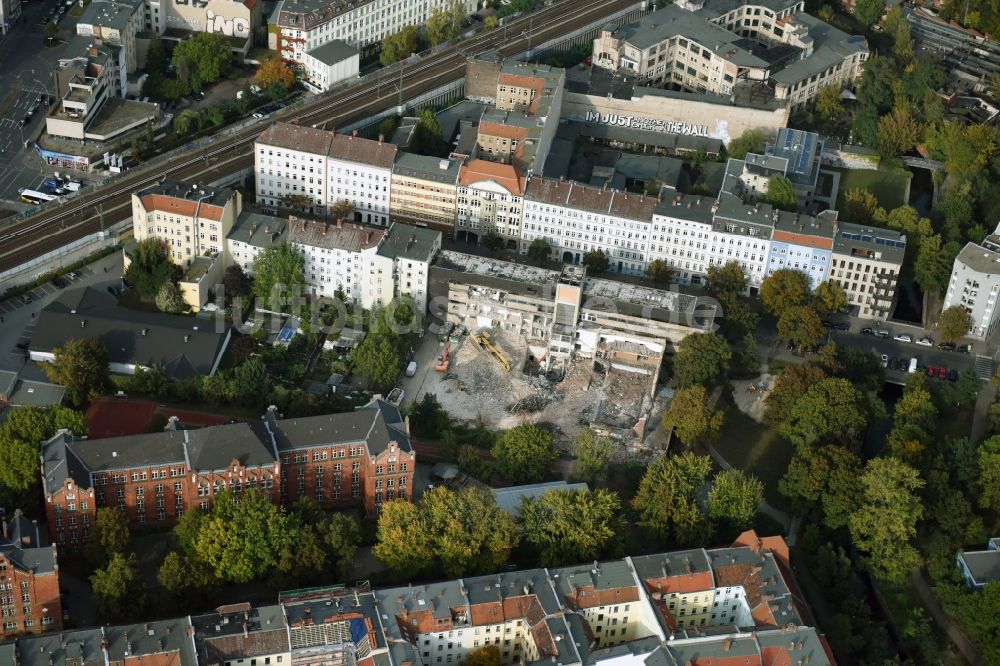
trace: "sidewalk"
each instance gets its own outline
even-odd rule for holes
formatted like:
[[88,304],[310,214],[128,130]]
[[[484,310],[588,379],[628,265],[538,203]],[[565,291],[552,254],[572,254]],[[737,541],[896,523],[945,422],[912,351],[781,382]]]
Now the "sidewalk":
[[991,382],[986,382],[986,386],[978,394],[973,414],[970,436],[970,440],[973,444],[977,444],[984,439],[988,432],[989,424],[989,409],[997,397],[997,387]]

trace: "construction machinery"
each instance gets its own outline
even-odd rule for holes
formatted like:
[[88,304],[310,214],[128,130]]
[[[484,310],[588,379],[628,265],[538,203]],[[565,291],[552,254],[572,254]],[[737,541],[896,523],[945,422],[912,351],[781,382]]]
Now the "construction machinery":
[[499,348],[492,343],[489,332],[484,330],[477,333],[472,336],[473,340],[483,349],[487,350],[498,361],[505,371],[509,371],[513,368],[510,362]]
[[451,341],[448,341],[445,345],[441,356],[438,357],[438,361],[434,369],[438,372],[443,373],[447,372],[450,364],[449,355]]

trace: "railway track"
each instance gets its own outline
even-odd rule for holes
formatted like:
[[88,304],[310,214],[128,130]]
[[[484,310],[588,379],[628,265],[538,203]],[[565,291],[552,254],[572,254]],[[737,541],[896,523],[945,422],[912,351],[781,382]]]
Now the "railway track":
[[[456,80],[463,75],[467,56],[493,50],[509,55],[524,51],[525,44],[538,44],[581,28],[610,13],[637,4],[635,0],[563,0],[510,23],[506,31],[501,28],[479,35],[410,63],[405,62],[389,68],[387,73],[367,76],[348,88],[323,95],[284,120],[294,120],[304,125],[343,126],[366,118],[397,104],[399,99],[408,100]],[[128,174],[82,197],[45,208],[37,214],[0,229],[0,271],[5,271],[129,217],[131,213],[130,194],[165,178],[195,182],[212,182],[253,165],[253,141],[268,126],[266,121],[248,127],[193,151],[180,150],[171,161]]]

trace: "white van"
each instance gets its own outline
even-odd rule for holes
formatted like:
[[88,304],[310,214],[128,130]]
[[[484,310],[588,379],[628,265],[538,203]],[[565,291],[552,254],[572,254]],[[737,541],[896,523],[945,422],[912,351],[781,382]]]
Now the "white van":
[[908,372],[912,374],[916,372],[918,363],[918,359],[912,356],[909,362]]
[[67,181],[63,186],[67,191],[71,192],[75,192],[80,190],[82,186],[81,182],[75,181]]

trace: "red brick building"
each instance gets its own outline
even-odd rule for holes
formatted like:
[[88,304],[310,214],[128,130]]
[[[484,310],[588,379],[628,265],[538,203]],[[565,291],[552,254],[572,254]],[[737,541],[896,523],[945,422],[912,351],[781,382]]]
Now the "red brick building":
[[0,519],[0,640],[20,634],[62,630],[62,620],[56,547],[40,547],[37,525],[23,516],[18,510],[11,519]]
[[395,407],[379,400],[355,412],[294,419],[280,419],[273,407],[260,422],[223,425],[193,430],[175,429],[157,433],[97,440],[81,439],[62,431],[43,445],[42,473],[49,529],[53,543],[64,544],[73,552],[86,541],[98,507],[116,507],[123,511],[133,527],[148,525],[171,527],[186,510],[210,508],[212,495],[223,490],[242,491],[253,487],[270,495],[275,504],[291,506],[301,495],[311,496],[327,509],[363,506],[367,514],[376,514],[384,501],[410,498],[415,460],[405,421]]

